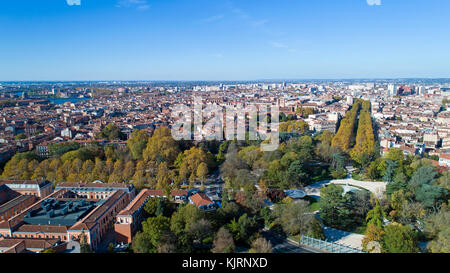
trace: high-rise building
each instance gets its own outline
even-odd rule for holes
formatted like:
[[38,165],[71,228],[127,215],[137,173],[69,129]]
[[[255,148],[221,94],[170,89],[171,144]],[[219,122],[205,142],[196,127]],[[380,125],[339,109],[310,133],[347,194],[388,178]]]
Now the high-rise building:
[[422,95],[425,94],[425,90],[426,91],[424,86],[420,86],[419,88],[418,86],[418,93],[417,91],[418,95]]
[[389,84],[388,87],[388,95],[391,96],[397,96],[398,94],[398,86],[397,86],[394,84]]

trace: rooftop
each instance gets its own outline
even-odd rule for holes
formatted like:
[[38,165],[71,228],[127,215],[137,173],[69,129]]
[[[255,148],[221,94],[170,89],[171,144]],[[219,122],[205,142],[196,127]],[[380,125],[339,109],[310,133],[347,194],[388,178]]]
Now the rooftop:
[[61,200],[53,198],[48,199],[44,200],[39,208],[28,212],[24,219],[25,224],[38,225],[72,225],[81,219],[91,211],[98,203],[85,200],[77,200],[75,199],[67,201],[67,199]]

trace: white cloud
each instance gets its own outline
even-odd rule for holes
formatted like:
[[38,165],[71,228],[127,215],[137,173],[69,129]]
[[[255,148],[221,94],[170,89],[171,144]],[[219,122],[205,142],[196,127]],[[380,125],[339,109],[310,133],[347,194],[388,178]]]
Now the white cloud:
[[116,7],[121,8],[135,8],[138,10],[146,10],[150,8],[150,6],[147,1],[148,0],[118,0]]
[[214,16],[213,16],[206,18],[201,21],[205,22],[212,22],[220,20],[224,18],[224,15],[216,15]]
[[366,0],[368,5],[373,6],[375,5],[380,6],[381,4],[381,0]]
[[144,4],[145,5],[141,5],[136,8],[139,10],[146,10],[150,8],[150,5]]
[[278,42],[270,42],[270,45],[275,48],[288,48],[288,46],[282,43]]
[[81,0],[66,0],[66,1],[69,6],[73,6],[75,5],[80,6],[81,4]]

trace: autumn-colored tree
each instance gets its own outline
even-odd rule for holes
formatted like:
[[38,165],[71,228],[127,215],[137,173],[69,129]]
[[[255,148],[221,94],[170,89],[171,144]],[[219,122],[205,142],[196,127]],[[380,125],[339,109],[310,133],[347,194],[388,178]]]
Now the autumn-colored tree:
[[262,237],[260,237],[253,241],[251,245],[251,250],[250,248],[249,253],[272,253],[273,251],[272,244],[264,238]]
[[167,162],[163,162],[158,166],[157,177],[157,188],[160,189],[166,189],[170,187],[170,184],[168,184],[172,181],[171,172],[169,169]]
[[184,151],[184,158],[179,171],[180,178],[184,179],[188,177],[190,182],[192,183],[199,177],[197,171],[200,165],[204,163],[207,165],[212,156],[206,153],[200,148],[192,147],[191,149]]
[[44,178],[50,180],[47,176],[50,168],[50,161],[51,160],[48,159],[44,160],[37,166],[33,172],[31,179],[40,179]]
[[202,182],[202,186],[203,186],[209,171],[208,168],[207,164],[204,162],[202,162],[198,167],[196,172],[197,176]]
[[[356,140],[356,144],[351,151],[350,154],[353,160],[359,164],[363,166],[362,158],[364,154],[372,155],[375,151],[375,138],[372,124],[372,120],[370,112],[370,102],[364,100],[360,116],[357,133]],[[366,106],[368,102],[369,106]]]
[[165,160],[170,165],[172,165],[177,157],[180,151],[178,145],[171,135],[171,131],[166,127],[162,127],[157,129],[156,129],[152,137],[149,139],[146,147],[143,151],[143,158],[145,162],[151,161],[159,163]]
[[85,181],[86,182],[90,182],[94,181],[92,174],[95,167],[95,165],[93,161],[92,160],[88,160],[83,163],[81,171],[81,180]]
[[127,142],[127,146],[131,153],[133,160],[139,160],[143,159],[143,152],[147,145],[149,138],[148,134],[145,131],[141,130],[135,130],[131,135]]
[[346,113],[345,118],[341,120],[339,129],[336,135],[332,141],[332,146],[340,148],[343,151],[347,153],[350,151],[353,142],[355,138],[355,133],[356,121],[359,111],[361,107],[361,102],[358,100],[356,100],[351,109]]
[[380,227],[374,224],[369,224],[366,229],[365,236],[362,241],[363,250],[365,251],[372,252],[377,252],[381,253],[383,251],[383,247],[382,247],[384,232],[383,228]]
[[136,169],[132,179],[133,183],[136,188],[140,189],[144,187],[147,181],[146,176],[146,167],[144,162],[143,161],[139,161],[136,166]]
[[302,120],[299,121],[293,120],[290,121],[284,122],[279,124],[279,131],[282,132],[291,133],[296,132],[301,134],[305,134],[309,129],[309,124]]
[[212,250],[213,253],[233,253],[235,249],[235,246],[233,238],[231,234],[227,228],[223,227],[221,227],[217,233],[215,238],[214,241],[214,247]]
[[133,177],[135,170],[135,165],[133,161],[130,161],[126,162],[123,172],[123,178],[127,180],[129,180]]

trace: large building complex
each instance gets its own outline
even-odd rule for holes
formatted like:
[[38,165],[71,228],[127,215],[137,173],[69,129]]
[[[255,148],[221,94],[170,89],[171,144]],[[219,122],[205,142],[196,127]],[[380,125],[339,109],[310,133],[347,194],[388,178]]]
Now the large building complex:
[[[42,197],[22,191],[16,195],[11,195],[12,199],[0,206],[0,251],[7,252],[16,252],[21,249],[26,252],[31,251],[40,251],[46,248],[35,248],[36,244],[53,247],[58,241],[58,245],[73,241],[89,244],[93,251],[98,247],[105,235],[109,233],[114,234],[114,224],[116,215],[126,207],[135,196],[135,191],[132,184],[106,184],[98,183],[63,183],[51,193]],[[42,185],[29,181],[19,181],[20,185]],[[11,185],[13,181],[3,181],[1,189],[5,191],[5,185]],[[39,244],[33,240],[40,240]],[[6,198],[5,194],[1,195]]]

